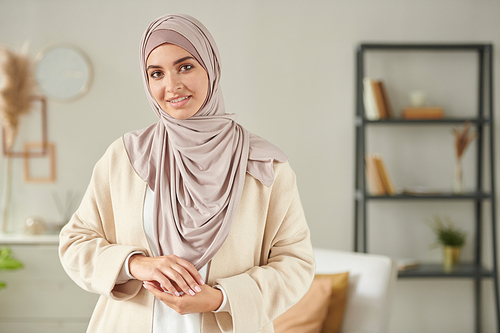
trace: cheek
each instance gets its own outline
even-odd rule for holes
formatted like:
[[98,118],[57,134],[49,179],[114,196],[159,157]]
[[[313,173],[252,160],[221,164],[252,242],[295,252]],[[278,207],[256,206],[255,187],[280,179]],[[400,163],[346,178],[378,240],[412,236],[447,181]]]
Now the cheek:
[[202,69],[193,74],[186,78],[188,80],[184,81],[185,86],[189,88],[192,92],[196,93],[198,99],[202,100],[202,103],[206,99],[208,92],[209,83],[208,82],[208,74]]
[[159,85],[150,82],[149,84],[149,88],[151,93],[156,101],[159,103],[163,99],[162,92],[163,91]]
[[209,88],[209,83],[208,76],[205,76],[198,81],[199,86],[198,88],[202,96],[203,100],[205,100],[208,94]]

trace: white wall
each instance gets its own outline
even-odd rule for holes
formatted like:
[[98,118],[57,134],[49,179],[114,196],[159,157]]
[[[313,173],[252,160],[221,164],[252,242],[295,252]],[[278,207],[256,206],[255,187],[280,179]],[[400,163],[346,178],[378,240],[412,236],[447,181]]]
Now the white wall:
[[[55,191],[62,195],[68,190],[76,190],[82,195],[88,182],[93,165],[111,142],[125,132],[146,126],[156,119],[145,99],[139,72],[138,51],[139,40],[147,24],[156,17],[169,12],[185,12],[198,18],[207,26],[217,40],[222,58],[223,72],[222,84],[228,112],[237,113],[239,122],[251,131],[266,138],[280,147],[288,154],[298,177],[299,187],[315,246],[347,250],[352,250],[354,162],[354,58],[356,45],[362,41],[413,42],[491,42],[497,46],[500,41],[500,2],[493,0],[438,0],[266,1],[152,1],[128,1],[0,0],[0,44],[17,49],[27,40],[31,41],[30,53],[33,57],[46,46],[55,42],[71,42],[82,48],[89,56],[94,66],[95,78],[89,93],[78,101],[66,104],[49,102],[49,139],[57,144],[57,183],[48,185],[25,184],[22,180],[22,162],[15,160],[13,218],[10,229],[20,230],[27,216],[39,215],[51,222],[59,218],[50,193]],[[399,281],[390,332],[470,332],[473,328],[473,295],[470,281],[428,280]],[[452,144],[434,151],[433,142],[448,140],[451,133],[396,131],[392,141],[375,141],[372,149],[382,149],[397,187],[416,185],[433,185],[434,176],[443,187],[451,186]],[[426,249],[434,237],[423,222],[425,218],[450,209],[461,225],[472,230],[466,217],[469,211],[460,205],[442,207],[432,202],[417,208],[411,205],[389,209],[373,207],[373,250],[389,255],[402,254],[424,260],[440,260],[439,252]],[[472,77],[469,58],[451,58],[451,65],[459,66],[446,72],[454,80]],[[492,296],[484,298],[484,325],[487,332],[494,332]],[[408,172],[411,160],[430,151],[433,160],[419,168],[418,176]],[[394,108],[404,107],[406,90],[392,87]],[[443,99],[429,92],[430,99],[449,107],[463,104]],[[467,96],[470,86],[462,85],[451,96]],[[413,141],[422,141],[432,149],[415,147],[406,148]],[[471,167],[475,152],[471,149],[464,164]],[[32,137],[27,125],[19,141]],[[473,257],[470,242],[464,253],[465,259]],[[490,296],[493,286],[487,281],[483,287]],[[0,173],[5,171],[5,157],[0,159]],[[410,139],[402,142],[400,134],[410,134]],[[373,75],[379,75],[380,68],[374,65]],[[439,164],[434,158],[444,158]],[[436,164],[440,174],[435,176]],[[500,79],[496,69],[495,80]],[[465,98],[465,104],[474,102]]]

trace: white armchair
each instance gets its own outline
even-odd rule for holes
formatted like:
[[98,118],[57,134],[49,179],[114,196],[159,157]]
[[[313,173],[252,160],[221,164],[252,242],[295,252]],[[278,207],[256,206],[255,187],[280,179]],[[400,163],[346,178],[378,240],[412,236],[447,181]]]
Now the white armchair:
[[341,333],[384,333],[388,331],[388,327],[392,293],[397,276],[397,270],[395,262],[388,257],[379,255],[314,248],[316,264],[316,274],[329,274],[349,271],[349,281],[347,301]]

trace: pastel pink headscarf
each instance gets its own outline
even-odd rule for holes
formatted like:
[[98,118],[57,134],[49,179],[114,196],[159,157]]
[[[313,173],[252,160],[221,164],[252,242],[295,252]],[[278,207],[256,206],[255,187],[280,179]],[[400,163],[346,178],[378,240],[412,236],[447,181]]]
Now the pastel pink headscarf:
[[[154,216],[156,237],[161,255],[174,254],[190,262],[198,269],[204,266],[222,246],[230,231],[242,193],[246,171],[268,187],[274,181],[273,160],[282,162],[289,159],[282,151],[262,138],[252,134],[235,122],[236,114],[226,114],[220,85],[220,66],[218,49],[210,33],[199,21],[187,15],[166,15],[152,22],[144,34],[141,43],[140,53],[144,84],[148,99],[159,121],[145,129],[127,133],[122,137],[133,168],[154,192]],[[170,43],[184,48],[205,68],[209,78],[209,90],[205,102],[194,116],[183,120],[175,119],[162,110],[149,91],[146,63],[149,53],[156,47],[165,43]]]

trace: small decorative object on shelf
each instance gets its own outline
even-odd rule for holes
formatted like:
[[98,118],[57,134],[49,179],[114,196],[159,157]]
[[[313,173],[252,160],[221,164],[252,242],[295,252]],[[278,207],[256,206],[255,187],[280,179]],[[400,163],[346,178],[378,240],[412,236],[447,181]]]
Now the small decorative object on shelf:
[[46,230],[46,225],[44,220],[38,217],[30,217],[26,220],[25,225],[25,233],[27,234],[34,235],[38,235],[44,233]]
[[456,128],[453,131],[455,138],[454,142],[455,146],[456,158],[456,163],[454,175],[453,189],[455,193],[463,193],[463,182],[462,159],[463,155],[469,144],[477,137],[477,133],[469,134],[470,124],[468,121],[461,130]]
[[438,106],[426,106],[426,94],[424,90],[414,90],[409,92],[409,96],[410,106],[404,107],[401,113],[401,117],[404,119],[413,120],[421,120],[440,119],[444,119],[444,111],[442,107]]
[[[2,247],[1,249],[0,247],[0,270],[12,270],[19,269],[23,267],[23,264],[11,256],[11,251],[10,249],[6,247]],[[0,290],[5,288],[6,286],[5,282],[0,281]]]
[[446,222],[443,222],[437,214],[429,225],[436,235],[437,237],[437,242],[432,246],[443,245],[443,264],[445,272],[450,272],[459,262],[461,248],[465,245],[466,233],[456,227],[450,217],[446,217]]
[[408,95],[409,95],[410,105],[413,107],[421,107],[425,106],[426,102],[426,92],[423,90],[413,90],[411,91],[410,91]]

